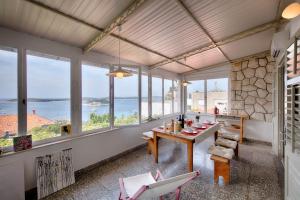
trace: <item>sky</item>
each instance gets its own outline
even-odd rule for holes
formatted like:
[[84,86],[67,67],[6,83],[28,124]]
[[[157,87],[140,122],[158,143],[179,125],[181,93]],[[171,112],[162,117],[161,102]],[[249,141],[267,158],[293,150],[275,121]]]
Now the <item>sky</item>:
[[8,51],[0,50],[0,99],[3,98],[16,98],[17,96],[17,53]]
[[[70,62],[68,61],[36,56],[32,55],[27,55],[27,94],[28,98],[70,98]],[[17,98],[17,53],[3,50],[0,50],[0,99],[7,98]],[[108,73],[108,69],[100,68],[93,66],[83,65],[82,72],[82,91],[83,97],[88,97],[101,98],[109,96],[109,78],[105,75]],[[115,80],[115,97],[138,97],[138,76],[135,75],[130,77]],[[210,80],[208,82],[208,91],[215,88],[215,85],[221,89],[227,90],[227,79]],[[152,84],[153,85],[152,92],[153,96],[161,96],[162,86],[162,79],[160,78],[153,77]],[[192,84],[188,86],[188,91],[203,91],[204,88],[203,81],[192,81]],[[142,81],[142,95],[147,97],[148,84],[146,76],[143,76]],[[172,82],[165,81],[165,87],[171,87]]]
[[[27,92],[28,98],[70,98],[70,62],[56,59],[27,55]],[[17,53],[3,50],[0,50],[0,99],[13,98],[17,98]],[[99,98],[108,97],[109,91],[109,78],[105,75],[109,72],[107,69],[89,66],[83,66],[82,72],[83,86],[83,97],[94,97]],[[126,97],[137,96],[138,92],[137,86],[138,80],[137,75],[122,79],[116,79],[115,84],[116,87],[115,92],[115,96],[120,97]],[[143,84],[142,91],[148,88],[147,84]],[[148,81],[144,77],[143,82]],[[144,96],[147,94],[143,92]]]
[[[221,79],[209,79],[207,82],[207,90],[209,91],[213,90],[217,87],[219,89],[226,91],[228,90],[228,78],[223,78]],[[188,89],[189,94],[191,92],[199,91],[202,92],[204,91],[204,81],[202,80],[199,80],[195,81],[189,81],[193,84],[189,84],[187,89]]]

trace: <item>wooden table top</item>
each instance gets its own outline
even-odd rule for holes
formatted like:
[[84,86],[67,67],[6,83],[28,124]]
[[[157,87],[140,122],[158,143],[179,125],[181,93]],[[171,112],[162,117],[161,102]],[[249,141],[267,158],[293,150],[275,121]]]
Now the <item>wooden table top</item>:
[[199,133],[195,135],[190,135],[179,132],[177,133],[170,132],[166,132],[161,128],[157,127],[152,129],[153,132],[157,132],[163,134],[165,134],[169,136],[180,138],[197,142],[203,141],[205,139],[213,133],[219,129],[219,123],[214,123],[213,125],[209,125],[209,127],[203,130],[199,129]]

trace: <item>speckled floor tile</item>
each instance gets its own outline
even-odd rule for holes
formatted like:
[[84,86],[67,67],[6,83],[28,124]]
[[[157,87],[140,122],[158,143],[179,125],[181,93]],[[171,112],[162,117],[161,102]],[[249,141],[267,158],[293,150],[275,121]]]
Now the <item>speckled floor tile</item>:
[[[213,163],[210,159],[210,155],[206,152],[208,148],[214,141],[212,137],[199,144],[196,144],[194,148],[194,170],[201,170],[201,175],[193,181],[184,186],[181,193],[181,199],[192,200],[252,200],[263,200],[267,199],[272,200],[281,200],[282,196],[277,173],[276,158],[272,154],[270,146],[261,144],[246,142],[240,146],[239,158],[231,161],[231,184],[226,186],[222,185],[222,178],[220,178],[220,185],[213,183]],[[186,146],[182,144],[164,140],[160,140],[159,145],[159,163],[155,164],[152,155],[146,154],[146,148],[140,149],[125,155],[116,160],[94,169],[79,177],[75,184],[45,198],[48,200],[110,200],[118,199],[119,193],[119,187],[118,178],[140,174],[150,171],[154,174],[158,168],[166,178],[182,174],[187,172]],[[175,199],[175,193],[164,195],[165,200]]]

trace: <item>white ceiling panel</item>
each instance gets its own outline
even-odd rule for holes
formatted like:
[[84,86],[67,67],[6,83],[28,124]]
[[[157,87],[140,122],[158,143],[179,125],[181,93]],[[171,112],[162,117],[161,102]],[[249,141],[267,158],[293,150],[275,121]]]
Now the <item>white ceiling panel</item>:
[[50,11],[44,9],[22,0],[0,0],[0,7],[3,9],[0,9],[0,26],[4,26],[18,31],[24,32],[41,37],[45,38],[80,47],[84,45],[94,37],[97,31],[85,25],[83,25],[67,18]]
[[220,48],[228,55],[231,60],[251,55],[257,53],[264,52],[262,51],[270,50],[271,41],[273,33],[274,33],[274,29],[270,29],[270,30],[265,31],[236,41],[225,45]]
[[[195,68],[200,68],[210,66],[224,62],[228,61],[226,59],[220,51],[216,48],[213,49],[209,50],[186,58],[186,64]],[[179,61],[184,63],[184,60],[181,60]]]
[[[205,45],[210,42],[204,34],[186,14],[182,10],[175,1],[163,0],[149,0],[140,7],[128,20],[122,27],[121,35],[126,38],[153,50],[160,52],[167,56],[172,57],[191,50],[197,47]],[[117,29],[114,33],[118,34]]]
[[276,16],[277,7],[279,3],[279,0],[215,0],[184,0],[184,2],[204,27],[210,34],[215,40],[220,40],[232,35],[251,28],[274,20]]
[[[120,40],[121,58],[136,62],[145,65],[151,65],[151,64],[159,62],[165,59],[165,58],[149,52],[145,50],[125,42],[121,41]],[[110,55],[118,57],[118,52],[119,50],[118,45],[119,40],[113,37],[109,36],[102,41],[95,46],[94,50]]]
[[134,0],[37,0],[43,3],[52,8],[54,8],[62,12],[70,15],[80,19],[94,25],[98,27],[105,28],[113,19],[121,14]]
[[170,71],[177,73],[182,73],[187,72],[192,70],[191,68],[187,67],[176,62],[172,62],[172,63],[167,64],[160,67],[160,68]]

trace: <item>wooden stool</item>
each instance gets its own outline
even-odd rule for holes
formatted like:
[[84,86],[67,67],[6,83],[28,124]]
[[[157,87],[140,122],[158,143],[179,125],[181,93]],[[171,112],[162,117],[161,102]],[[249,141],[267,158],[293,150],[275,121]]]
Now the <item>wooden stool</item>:
[[214,160],[214,183],[218,183],[219,179],[219,176],[222,176],[224,180],[225,185],[229,184],[230,180],[230,159],[229,159],[214,155],[212,155],[210,159],[213,160]]

